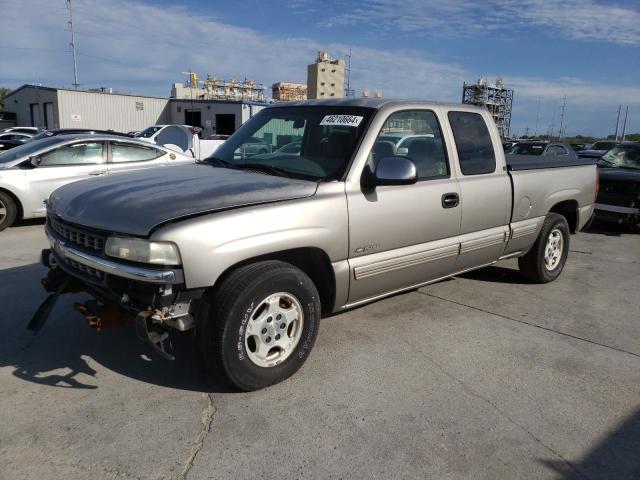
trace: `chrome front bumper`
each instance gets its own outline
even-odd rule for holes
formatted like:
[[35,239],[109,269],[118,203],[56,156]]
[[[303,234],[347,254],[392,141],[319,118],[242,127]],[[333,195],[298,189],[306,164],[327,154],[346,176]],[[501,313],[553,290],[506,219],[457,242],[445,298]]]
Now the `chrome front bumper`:
[[127,264],[108,259],[90,254],[68,245],[65,241],[55,237],[48,229],[45,229],[52,251],[57,258],[57,263],[66,262],[67,259],[77,263],[110,275],[151,284],[167,285],[184,284],[184,278],[183,271],[177,268],[165,269],[150,268]]

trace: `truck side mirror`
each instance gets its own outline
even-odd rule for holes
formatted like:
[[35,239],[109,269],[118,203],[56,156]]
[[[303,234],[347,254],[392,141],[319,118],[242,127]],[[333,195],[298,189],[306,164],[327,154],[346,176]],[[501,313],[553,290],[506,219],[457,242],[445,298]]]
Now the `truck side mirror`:
[[400,156],[392,156],[390,157],[384,157],[379,160],[377,164],[374,176],[376,185],[405,185],[417,183],[417,174],[415,165],[410,159]]

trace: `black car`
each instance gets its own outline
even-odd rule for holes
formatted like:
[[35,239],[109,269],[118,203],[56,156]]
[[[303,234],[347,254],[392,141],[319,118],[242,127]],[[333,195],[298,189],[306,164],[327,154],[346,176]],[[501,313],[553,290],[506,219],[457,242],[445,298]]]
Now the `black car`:
[[126,137],[133,137],[130,134],[117,132],[110,130],[82,129],[67,128],[65,129],[56,129],[46,130],[38,134],[33,136],[30,140],[38,140],[49,137],[53,136],[73,134],[95,134],[112,135],[116,135]]
[[640,228],[640,142],[625,142],[610,150],[598,160],[600,185],[595,207],[596,218],[621,224],[626,224],[635,229]]
[[582,150],[577,152],[580,157],[587,158],[599,158],[610,150],[618,146],[620,143],[613,141],[597,141],[588,149]]
[[0,152],[8,150],[15,147],[23,144],[26,140],[1,139],[0,139]]

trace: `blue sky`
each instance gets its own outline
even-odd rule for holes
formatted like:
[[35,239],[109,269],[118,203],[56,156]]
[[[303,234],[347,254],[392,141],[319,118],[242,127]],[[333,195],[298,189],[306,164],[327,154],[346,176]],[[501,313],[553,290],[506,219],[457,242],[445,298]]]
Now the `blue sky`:
[[[306,64],[314,60],[317,49],[326,49],[336,58],[352,50],[352,87],[357,90],[380,88],[384,97],[460,101],[462,81],[472,82],[482,73],[491,81],[500,76],[515,92],[512,132],[535,131],[538,101],[541,105],[537,133],[547,132],[558,110],[563,97],[567,96],[566,118],[567,133],[605,135],[614,132],[618,104],[629,105],[628,131],[640,132],[640,1],[608,2],[589,0],[486,0],[481,2],[466,0],[371,0],[367,2],[294,0],[224,2],[208,0],[174,1],[156,0],[74,0],[80,84],[84,87],[109,86],[123,92],[168,96],[171,84],[184,78],[180,73],[189,69],[225,77],[250,77],[268,85],[276,81],[306,81]],[[0,86],[16,87],[26,82],[68,87],[73,81],[66,18],[65,0],[0,0]]]

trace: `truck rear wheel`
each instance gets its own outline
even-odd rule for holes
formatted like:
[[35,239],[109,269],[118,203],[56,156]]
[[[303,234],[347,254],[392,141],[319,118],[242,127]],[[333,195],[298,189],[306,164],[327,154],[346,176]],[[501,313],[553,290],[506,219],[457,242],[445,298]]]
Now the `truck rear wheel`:
[[15,222],[17,215],[17,207],[12,197],[3,192],[0,192],[0,231],[2,231],[13,224]]
[[562,271],[568,255],[570,238],[569,226],[565,217],[555,213],[548,213],[538,238],[529,252],[518,259],[519,267],[522,274],[530,280],[536,283],[547,283],[556,279]]
[[254,391],[282,381],[294,374],[305,362],[314,344],[317,334],[321,312],[319,298],[315,285],[305,273],[290,264],[279,261],[263,261],[237,269],[225,278],[215,293],[204,299],[197,326],[198,342],[207,366],[237,388],[244,391]]

